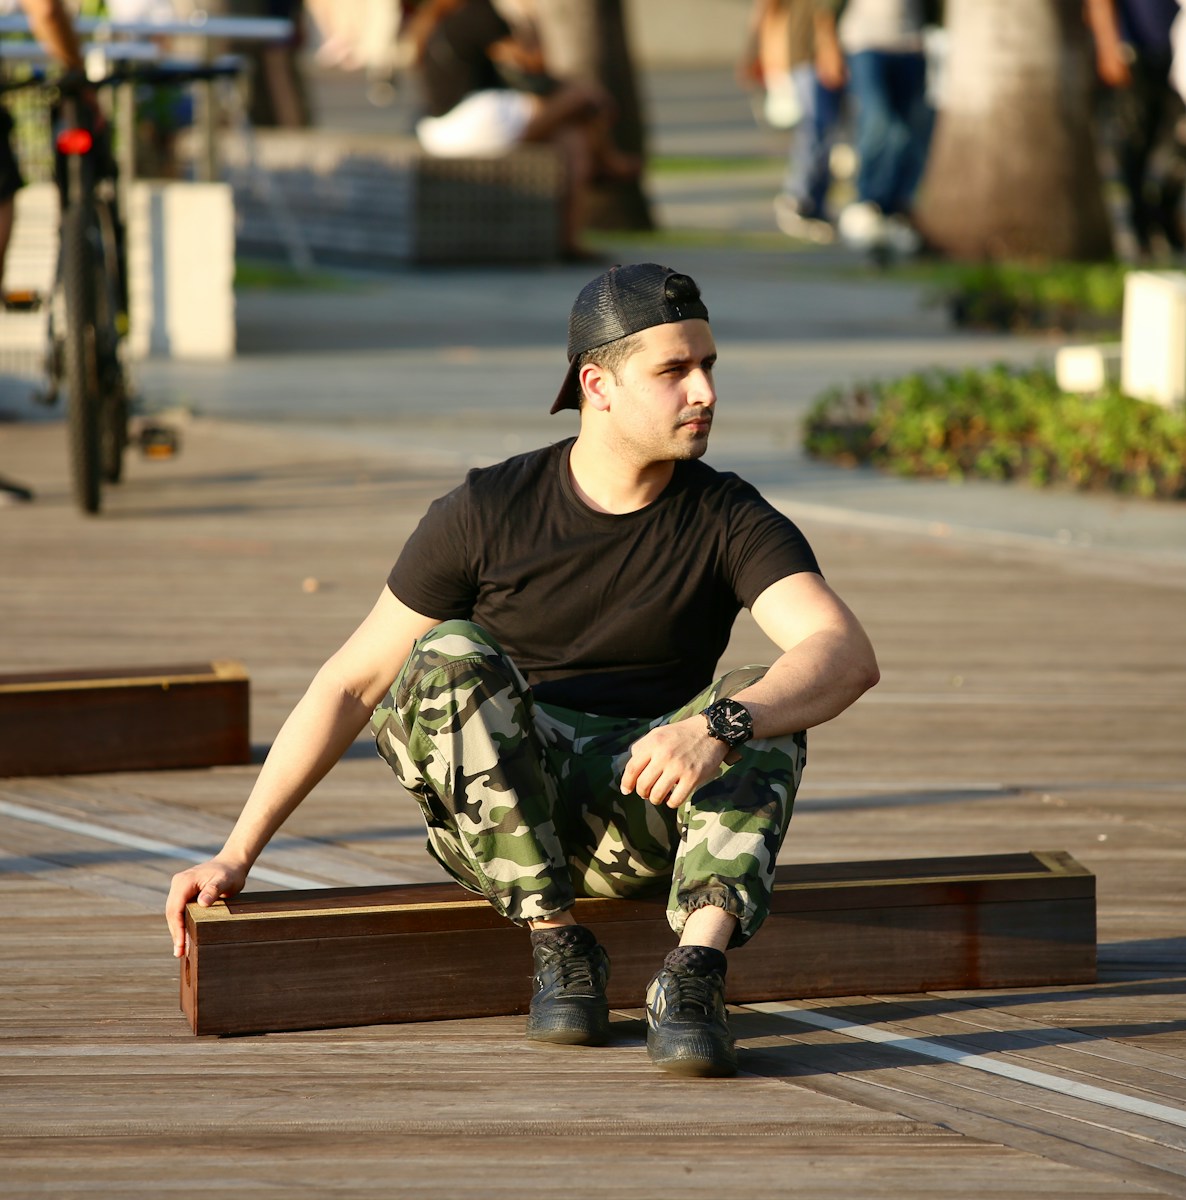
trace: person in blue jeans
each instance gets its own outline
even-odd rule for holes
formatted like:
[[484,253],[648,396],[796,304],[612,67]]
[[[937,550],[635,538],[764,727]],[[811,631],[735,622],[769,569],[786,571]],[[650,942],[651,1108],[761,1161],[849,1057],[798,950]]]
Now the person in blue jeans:
[[818,0],[817,41],[817,69],[822,84],[834,86],[846,79],[855,107],[856,148],[859,161],[856,202],[841,216],[841,235],[854,244],[870,246],[886,240],[894,250],[913,251],[919,245],[909,220],[914,198],[925,168],[933,124],[933,112],[927,96],[927,62],[924,51],[923,29],[935,15],[922,0]]
[[765,92],[764,118],[772,127],[791,131],[787,163],[781,188],[773,203],[779,228],[790,237],[822,243],[833,241],[835,230],[826,203],[832,179],[830,156],[843,102],[844,84],[829,88],[821,83],[816,69],[814,29],[818,0],[754,0],[750,21],[750,45],[747,59],[742,63],[742,76],[746,83],[759,85]]

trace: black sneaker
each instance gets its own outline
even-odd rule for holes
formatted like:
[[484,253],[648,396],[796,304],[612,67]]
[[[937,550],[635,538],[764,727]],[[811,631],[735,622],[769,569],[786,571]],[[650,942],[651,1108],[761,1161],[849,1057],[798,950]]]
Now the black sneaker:
[[532,932],[534,965],[533,992],[525,1035],[530,1040],[572,1045],[603,1045],[609,1038],[609,1009],[605,991],[609,975],[609,958],[590,930],[583,926],[576,925]]
[[652,1062],[661,1069],[675,1074],[700,1077],[721,1077],[735,1075],[737,1068],[734,1040],[728,1028],[724,994],[724,981],[727,965],[724,953],[707,947],[680,947],[668,954],[663,967],[649,985],[647,995],[647,1049]]

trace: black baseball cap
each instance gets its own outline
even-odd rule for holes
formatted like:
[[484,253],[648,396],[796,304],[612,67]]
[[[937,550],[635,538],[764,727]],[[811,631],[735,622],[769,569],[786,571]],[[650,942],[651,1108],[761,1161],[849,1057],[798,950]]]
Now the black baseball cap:
[[585,285],[574,302],[569,319],[567,354],[570,366],[550,412],[555,413],[567,408],[578,409],[581,393],[578,377],[578,358],[585,352],[658,325],[692,319],[708,320],[708,312],[695,282],[688,276],[653,263],[617,265]]

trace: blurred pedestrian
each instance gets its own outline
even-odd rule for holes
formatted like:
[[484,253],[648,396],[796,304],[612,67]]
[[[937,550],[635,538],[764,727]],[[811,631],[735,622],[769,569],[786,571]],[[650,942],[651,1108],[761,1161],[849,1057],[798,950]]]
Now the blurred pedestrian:
[[[74,29],[71,15],[61,0],[20,0],[20,4],[28,20],[31,33],[57,64],[67,71],[77,72],[83,68],[82,52]],[[3,286],[6,255],[15,224],[15,194],[24,184],[10,140],[12,121],[6,109],[0,105],[0,313],[9,307],[9,297]],[[32,491],[16,481],[0,476],[0,499],[26,501],[34,499]]]
[[840,215],[839,230],[845,241],[859,248],[913,254],[921,245],[910,218],[914,200],[925,166],[934,118],[927,94],[927,61],[924,50],[924,25],[935,15],[925,0],[818,0],[820,16],[816,26],[818,71],[823,84],[836,87],[846,76],[855,107],[856,147],[859,162],[856,201]]
[[1171,80],[1173,57],[1171,29],[1179,13],[1179,0],[1088,0],[1086,12],[1095,42],[1097,74],[1109,91],[1105,131],[1126,196],[1128,216],[1139,257],[1149,259],[1159,234],[1173,253],[1186,251],[1182,206],[1186,182],[1186,107]]
[[587,188],[597,179],[624,179],[638,176],[640,160],[616,149],[609,134],[614,104],[604,88],[592,82],[558,81],[549,74],[539,47],[513,31],[488,0],[427,0],[415,14],[409,31],[416,48],[428,114],[416,126],[422,148],[436,157],[461,157],[504,154],[519,143],[552,143],[559,149],[566,167],[566,197],[561,246],[564,257],[578,261],[591,256],[580,244]]
[[[65,70],[82,71],[83,59],[70,14],[61,0],[18,0],[28,21],[31,33],[56,62]],[[11,143],[12,121],[6,109],[0,105],[0,298],[7,302],[3,284],[6,254],[15,221],[15,195],[24,183]]]
[[844,85],[824,86],[817,73],[815,31],[817,0],[755,0],[751,11],[749,48],[742,69],[743,80],[759,85],[764,93],[763,118],[771,127],[791,130],[787,165],[780,193],[774,199],[775,216],[781,230],[789,236],[821,243],[832,242],[835,231],[827,209],[827,196],[831,182],[830,157],[835,127],[840,116]]
[[247,77],[249,91],[248,111],[252,124],[257,127],[306,128],[313,124],[313,112],[303,65],[304,33],[304,0],[226,0],[228,15],[246,18],[282,20],[291,22],[292,34],[285,42],[230,41],[232,52],[246,59],[250,65]]

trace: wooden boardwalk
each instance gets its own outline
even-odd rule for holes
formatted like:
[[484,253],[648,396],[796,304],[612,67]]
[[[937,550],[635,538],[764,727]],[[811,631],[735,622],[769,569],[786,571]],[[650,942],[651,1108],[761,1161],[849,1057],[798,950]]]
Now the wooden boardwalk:
[[[1090,987],[842,998],[735,1010],[743,1073],[734,1080],[692,1082],[662,1077],[647,1064],[638,1010],[619,1012],[613,1046],[588,1051],[527,1045],[518,1017],[212,1040],[192,1037],[177,1006],[177,972],[159,910],[177,862],[216,849],[248,791],[254,767],[0,781],[0,1196],[218,1195],[627,1197],[673,1193],[814,1197],[1186,1197],[1186,571],[1075,550],[1042,553],[804,522],[831,580],[865,621],[879,650],[884,682],[847,715],[812,734],[809,770],[783,860],[814,861],[1063,848],[1099,876],[1100,982]],[[37,503],[0,508],[0,670],[52,669],[241,658],[251,673],[257,758],[316,667],[369,607],[404,536],[453,476],[333,445],[301,432],[197,421],[175,463],[135,462],[103,518],[83,520],[67,501],[62,428],[53,424],[0,427],[0,467],[34,486]],[[414,806],[361,742],[291,820],[259,865],[326,885],[433,879]],[[759,634],[741,623],[727,665],[767,657]]]

